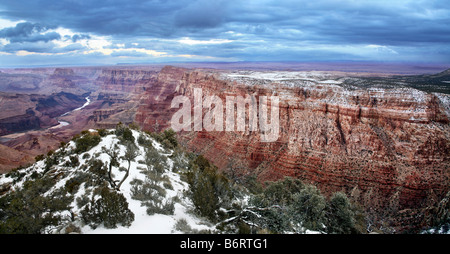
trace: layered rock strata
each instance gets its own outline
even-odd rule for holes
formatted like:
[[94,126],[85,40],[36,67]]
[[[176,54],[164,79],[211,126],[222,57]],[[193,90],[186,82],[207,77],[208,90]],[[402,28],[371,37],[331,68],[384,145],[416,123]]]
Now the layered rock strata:
[[60,92],[48,96],[42,95],[7,94],[0,94],[0,108],[3,110],[0,113],[0,136],[8,134],[53,126],[58,124],[58,122],[55,118],[69,111],[81,106],[85,101],[85,97],[68,93]]
[[[322,74],[288,73],[284,75],[269,73],[223,73],[208,71],[200,71],[166,67],[159,73],[157,81],[142,97],[141,104],[136,115],[136,120],[144,129],[169,128],[171,118],[178,109],[171,108],[171,102],[176,95],[185,95],[194,104],[194,88],[201,88],[203,96],[217,95],[225,106],[226,96],[279,96],[280,135],[275,142],[262,142],[260,132],[249,130],[247,114],[245,131],[193,131],[180,133],[183,143],[193,151],[203,154],[223,170],[229,170],[231,165],[240,171],[240,175],[255,174],[261,182],[277,180],[286,176],[292,176],[317,185],[323,193],[328,194],[338,191],[343,191],[376,215],[385,214],[394,215],[401,211],[420,208],[441,199],[449,191],[450,165],[450,133],[448,103],[448,95],[424,92],[411,88],[394,88],[390,89],[370,87],[366,88],[349,87],[337,80]],[[203,108],[203,117],[207,111]],[[396,218],[396,223],[402,219]]]

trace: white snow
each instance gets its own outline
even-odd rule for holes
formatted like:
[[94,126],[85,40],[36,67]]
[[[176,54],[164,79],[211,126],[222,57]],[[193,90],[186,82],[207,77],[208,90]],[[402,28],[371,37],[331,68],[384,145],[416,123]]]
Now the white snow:
[[[368,87],[357,87],[345,83],[346,78],[339,77],[329,72],[313,71],[234,71],[227,73],[222,73],[220,78],[248,86],[257,86],[267,88],[272,88],[276,87],[281,100],[292,101],[296,99],[294,94],[290,94],[290,90],[283,91],[283,87],[290,88],[297,87],[316,95],[314,99],[316,102],[312,101],[313,104],[319,101],[326,104],[353,107],[355,106],[354,98],[358,96],[363,98],[368,96],[371,99],[377,99],[377,101],[396,100],[400,102],[398,111],[402,113],[425,113],[428,109],[429,94],[420,90],[408,87],[393,87],[389,88],[372,85]],[[449,115],[450,109],[448,96],[435,94],[440,98],[446,109],[447,116]],[[305,104],[309,104],[307,98]],[[277,89],[279,85],[281,89]]]
[[[94,229],[87,225],[81,224],[81,218],[77,218],[76,224],[81,227],[82,234],[159,234],[182,233],[175,230],[175,225],[178,220],[182,219],[186,220],[191,229],[200,230],[213,230],[214,226],[199,218],[194,215],[192,202],[183,195],[184,191],[188,189],[188,184],[180,179],[180,175],[171,171],[173,161],[167,157],[167,164],[169,167],[163,175],[167,177],[172,185],[173,189],[165,189],[166,193],[164,200],[170,200],[174,197],[178,197],[179,202],[175,202],[175,209],[173,215],[166,215],[160,214],[148,215],[146,206],[141,205],[141,201],[137,200],[131,198],[131,186],[130,182],[134,179],[145,180],[145,175],[138,169],[147,167],[137,162],[144,159],[145,152],[143,146],[138,146],[139,150],[139,154],[134,161],[131,162],[129,175],[120,188],[121,193],[125,196],[129,205],[129,209],[134,213],[135,218],[130,227],[119,226],[113,229],[105,228],[102,224]],[[63,178],[58,181],[45,195],[49,195],[59,188],[64,187],[67,181],[76,175],[76,172],[80,166],[85,164],[90,158],[95,156],[102,161],[105,165],[109,165],[110,157],[102,150],[102,146],[108,149],[118,143],[119,151],[119,158],[125,154],[126,149],[124,145],[119,144],[119,140],[113,133],[102,138],[101,142],[96,146],[78,156],[80,164],[78,168],[65,167],[64,163],[69,160],[69,155],[62,158],[59,164],[55,166],[50,171],[56,170],[59,173],[63,173]],[[79,215],[83,207],[79,208],[76,201],[78,197],[82,197],[88,193],[89,201],[92,197],[92,187],[88,190],[83,182],[78,189],[71,204],[72,212]],[[0,175],[0,185],[7,184],[11,184],[12,189],[22,186],[27,177],[24,177],[19,181],[13,184],[13,178],[5,175]],[[31,167],[16,171],[25,173],[29,175],[34,171],[39,172],[43,172],[45,164],[42,159]],[[146,138],[151,139],[154,147],[162,154],[166,156],[170,155],[172,151],[166,152],[161,145],[146,134],[142,133]],[[113,171],[114,179],[121,179],[125,173],[118,170],[119,167],[113,167]],[[71,140],[64,149],[69,150],[75,148],[75,143]],[[120,166],[127,168],[129,163],[125,160],[119,159]],[[132,130],[136,143],[140,133],[136,131]],[[83,159],[83,154],[89,154],[89,158]],[[66,214],[68,218],[70,214],[66,212]]]
[[438,93],[434,93],[432,94],[436,95],[441,102],[445,110],[447,117],[450,117],[450,95],[448,94]]
[[[174,228],[175,224],[178,220],[183,218],[188,221],[191,228],[200,229],[208,229],[200,219],[196,219],[193,215],[187,212],[191,207],[190,201],[186,198],[182,198],[182,193],[188,188],[186,183],[180,180],[180,176],[174,173],[169,170],[164,173],[169,179],[174,189],[172,190],[166,189],[167,194],[165,199],[170,199],[178,195],[183,204],[175,203],[175,210],[173,215],[165,215],[161,214],[147,215],[146,207],[141,205],[141,201],[136,200],[131,198],[131,186],[130,182],[135,179],[145,180],[145,175],[142,174],[138,168],[140,164],[136,162],[144,159],[145,150],[139,146],[140,150],[140,155],[131,163],[129,176],[121,187],[121,192],[126,198],[129,205],[129,209],[134,213],[135,219],[130,227],[119,226],[114,229],[108,229],[100,226],[95,229],[85,226],[81,229],[84,234],[120,234],[124,233],[129,234],[164,234],[175,233]],[[100,144],[95,147],[89,152],[91,155],[101,151],[101,147],[109,148],[118,143],[118,139],[113,135],[109,135],[102,139]],[[113,173],[117,179],[121,179],[125,173],[118,171],[116,167]],[[159,152],[164,153],[164,150],[158,142],[152,140],[154,146]],[[104,152],[99,155],[103,162],[109,162],[110,158]],[[125,147],[120,145],[119,157],[125,154]],[[139,133],[133,130],[133,135],[137,141]],[[121,161],[122,166],[127,167],[127,162]],[[168,157],[170,167],[174,162]]]

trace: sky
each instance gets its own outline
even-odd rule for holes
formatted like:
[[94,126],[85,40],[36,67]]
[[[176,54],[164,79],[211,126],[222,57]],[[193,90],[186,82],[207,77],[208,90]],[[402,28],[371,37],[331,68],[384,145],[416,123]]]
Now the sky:
[[58,0],[0,0],[0,67],[62,65],[111,65],[124,63],[133,64],[179,62],[220,62],[265,61],[321,62],[325,61],[400,62],[450,64],[450,5],[447,0],[289,0],[108,0]]

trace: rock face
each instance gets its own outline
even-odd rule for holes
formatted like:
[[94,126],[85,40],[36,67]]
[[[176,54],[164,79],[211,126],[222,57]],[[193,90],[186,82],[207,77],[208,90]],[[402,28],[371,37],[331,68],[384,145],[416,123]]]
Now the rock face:
[[[227,97],[255,98],[256,108],[262,108],[258,99],[268,96],[268,113],[277,108],[279,113],[279,136],[272,142],[263,142],[260,123],[256,122],[257,129],[250,129],[248,108],[245,113],[245,131],[235,129],[219,131],[179,131],[180,142],[192,151],[203,154],[222,170],[231,172],[237,180],[252,175],[262,182],[275,180],[288,176],[300,178],[305,182],[316,184],[325,195],[341,190],[362,205],[374,220],[381,218],[386,222],[395,225],[418,225],[424,214],[421,209],[437,204],[450,190],[450,129],[449,125],[450,103],[448,88],[449,71],[433,75],[385,77],[381,75],[375,78],[367,74],[362,75],[335,72],[229,71],[190,69],[171,67],[113,67],[101,68],[45,69],[21,73],[0,73],[0,91],[9,92],[0,94],[0,136],[22,130],[45,128],[57,124],[55,117],[84,104],[88,92],[91,102],[88,107],[58,119],[71,123],[67,127],[28,132],[15,138],[0,140],[0,170],[8,170],[31,160],[37,155],[56,148],[61,141],[67,142],[74,135],[87,128],[114,128],[118,122],[127,123],[137,122],[144,130],[158,131],[171,127],[171,119],[180,109],[171,107],[174,98],[182,94],[191,102],[191,121],[194,121],[196,92],[201,89],[202,102],[209,96],[214,96],[223,103],[223,122],[227,123],[226,112]],[[204,107],[200,115],[204,121],[209,112]],[[279,105],[273,104],[270,95],[279,98]],[[257,111],[256,120],[262,119],[262,114]],[[22,93],[10,93],[20,88]]]
[[13,92],[15,93],[23,91],[30,92],[30,91],[34,92],[39,89],[39,84],[42,82],[43,78],[41,75],[27,73],[27,74],[6,73],[0,72],[0,91],[5,92]]
[[275,95],[279,97],[280,134],[276,142],[262,142],[260,131],[249,131],[247,118],[246,131],[180,132],[183,143],[192,150],[203,154],[221,169],[226,170],[232,167],[239,170],[238,175],[255,174],[260,181],[276,180],[286,176],[292,176],[317,185],[323,193],[328,194],[338,191],[343,191],[361,204],[375,216],[387,215],[394,218],[393,224],[404,224],[404,219],[396,215],[424,207],[443,198],[449,190],[450,176],[450,133],[448,103],[448,95],[423,92],[409,87],[393,88],[347,86],[342,78],[325,76],[321,73],[218,73],[166,67],[159,73],[157,81],[142,97],[140,106],[136,115],[136,121],[145,129],[170,127],[170,118],[179,109],[171,109],[171,100],[178,95],[187,96],[194,104],[194,88],[201,88],[203,96],[214,95],[219,97],[225,106],[226,96],[265,95]]
[[139,107],[134,120],[144,129],[156,131],[169,127],[170,120],[172,116],[178,109],[171,109],[171,103],[174,96],[185,94],[185,81],[187,69],[166,66],[159,72],[155,81],[151,83],[151,85],[147,87],[146,92],[142,95]]
[[97,79],[96,82],[100,85],[100,90],[116,92],[135,93],[143,92],[145,89],[145,84],[153,82],[156,76],[157,72],[152,70],[147,70],[119,69],[104,69]]
[[[153,83],[152,81],[160,67],[80,67],[78,68],[46,68],[7,70],[7,73],[0,72],[0,92],[0,105],[0,142],[3,146],[0,150],[0,171],[4,172],[33,162],[36,155],[44,154],[59,147],[60,143],[69,141],[72,137],[84,130],[92,128],[114,128],[118,122],[133,123],[138,103],[137,99],[144,90]],[[86,104],[86,96],[89,96],[89,105],[78,111],[71,111]],[[15,150],[16,156],[10,156]],[[61,115],[70,111],[68,115]],[[64,125],[58,123],[64,121]]]
[[17,115],[1,119],[0,120],[0,135],[2,134],[6,134],[14,132],[19,132],[34,129],[36,129],[40,127],[40,119],[36,116],[34,111],[30,108],[26,110],[25,114]]
[[99,128],[113,128],[120,122],[128,124],[134,122],[138,102],[137,98],[151,86],[155,81],[158,72],[156,70],[128,69],[104,69],[95,82],[99,85],[99,91],[95,93],[98,101],[102,101],[102,107],[94,111],[93,120]]
[[0,136],[12,133],[42,128],[46,128],[58,124],[57,120],[54,118],[69,111],[81,106],[85,101],[84,97],[68,93],[60,92],[48,96],[44,95],[6,94],[0,94],[0,108],[3,110],[0,113]]
[[0,174],[8,172],[10,169],[18,167],[34,160],[34,157],[29,155],[30,154],[23,153],[16,150],[7,146],[0,144],[0,152],[2,155],[0,158]]

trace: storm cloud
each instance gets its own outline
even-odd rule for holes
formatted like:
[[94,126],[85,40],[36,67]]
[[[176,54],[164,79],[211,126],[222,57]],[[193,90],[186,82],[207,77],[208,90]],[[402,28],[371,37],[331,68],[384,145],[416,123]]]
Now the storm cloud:
[[57,40],[61,38],[59,34],[55,32],[41,33],[47,31],[51,28],[46,26],[35,23],[24,22],[16,25],[15,27],[7,28],[0,30],[0,38],[4,38],[8,40],[13,43],[20,42],[38,42],[42,41],[47,42],[53,40]]
[[[0,29],[0,38],[5,40],[0,48],[5,52],[15,52],[23,43],[23,50],[32,50],[30,43],[38,43],[35,53],[42,53],[48,45],[49,53],[71,48],[69,42],[77,45],[72,47],[84,55],[78,59],[85,61],[91,54],[97,58],[100,54],[110,61],[118,56],[120,62],[130,58],[147,58],[148,62],[157,61],[187,61],[208,59],[222,61],[333,61],[340,60],[434,62],[450,64],[450,7],[446,0],[420,1],[405,0],[399,1],[390,0],[344,1],[320,0],[311,1],[279,0],[242,1],[234,0],[179,0],[175,1],[157,0],[141,0],[135,1],[115,0],[99,1],[3,0],[0,4],[0,19],[18,22],[15,26]],[[64,34],[57,28],[71,31]]]

